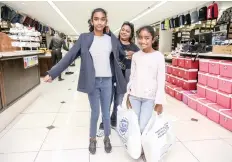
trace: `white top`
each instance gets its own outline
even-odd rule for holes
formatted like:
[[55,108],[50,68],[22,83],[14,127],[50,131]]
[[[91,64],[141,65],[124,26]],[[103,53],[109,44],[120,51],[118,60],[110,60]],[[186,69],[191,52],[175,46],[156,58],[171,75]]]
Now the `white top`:
[[164,55],[160,52],[156,51],[152,53],[145,53],[141,51],[134,53],[132,60],[132,63],[130,80],[127,87],[128,93],[133,96],[141,98],[150,99],[154,100],[155,104],[165,104],[166,100],[165,93],[165,62]]
[[111,37],[105,34],[104,36],[94,36],[94,39],[89,51],[90,51],[91,54],[93,59],[93,62],[95,70],[95,76],[98,77],[112,77],[112,75],[110,63],[110,55],[112,51],[112,48]]

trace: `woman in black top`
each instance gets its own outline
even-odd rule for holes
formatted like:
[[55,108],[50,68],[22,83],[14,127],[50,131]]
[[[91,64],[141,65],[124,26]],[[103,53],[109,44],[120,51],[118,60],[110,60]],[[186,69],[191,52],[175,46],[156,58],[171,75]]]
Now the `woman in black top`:
[[[123,59],[123,64],[124,64],[126,68],[123,72],[127,82],[128,84],[130,75],[131,63],[132,55],[136,52],[140,50],[137,46],[133,41],[134,35],[134,26],[132,23],[128,22],[124,22],[121,28],[118,38],[120,41],[122,48],[125,52],[127,56],[125,57],[127,58]],[[113,86],[112,101],[114,101],[113,111],[111,117],[111,124],[112,128],[115,128],[117,125],[117,108],[122,102],[124,95],[125,94],[121,94],[117,93],[116,86],[117,86],[114,82]],[[100,137],[104,135],[103,123],[101,123],[100,126],[98,134],[99,138]]]

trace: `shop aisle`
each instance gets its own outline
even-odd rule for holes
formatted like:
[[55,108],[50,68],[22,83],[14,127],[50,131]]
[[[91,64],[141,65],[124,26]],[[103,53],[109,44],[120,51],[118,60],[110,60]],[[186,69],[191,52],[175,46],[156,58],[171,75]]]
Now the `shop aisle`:
[[[4,130],[0,134],[0,162],[110,162],[136,162],[135,160],[131,160],[125,151],[115,131],[112,129],[112,138],[113,152],[107,155],[104,151],[102,139],[98,139],[98,145],[97,154],[93,156],[89,154],[88,149],[89,139],[88,139],[90,111],[87,96],[84,94],[76,92],[76,85],[79,68],[75,67],[70,70],[76,71],[75,75],[68,76],[64,76],[65,81],[61,82],[56,81],[52,84],[41,83],[41,95]],[[165,112],[173,122],[174,129],[177,137],[177,143],[169,155],[165,158],[164,162],[232,162],[232,133],[220,127],[178,101],[168,96],[168,104],[165,108]],[[200,120],[197,122],[191,121],[191,117]],[[76,64],[79,65],[79,59]],[[141,158],[138,162],[142,162]]]

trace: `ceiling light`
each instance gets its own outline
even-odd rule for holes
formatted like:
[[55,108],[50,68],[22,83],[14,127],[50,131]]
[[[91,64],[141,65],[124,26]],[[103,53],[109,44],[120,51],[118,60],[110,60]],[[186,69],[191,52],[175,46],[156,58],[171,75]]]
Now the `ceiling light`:
[[80,35],[80,33],[76,31],[76,29],[74,27],[64,15],[54,3],[50,0],[46,1],[51,5],[54,10],[62,17],[65,21],[72,29],[77,35]]
[[[132,23],[140,19],[151,12],[163,5],[169,0],[164,0],[162,1],[156,5],[150,8],[149,8],[144,12],[136,17],[130,21]],[[118,29],[113,32],[116,33],[122,28],[118,28]]]

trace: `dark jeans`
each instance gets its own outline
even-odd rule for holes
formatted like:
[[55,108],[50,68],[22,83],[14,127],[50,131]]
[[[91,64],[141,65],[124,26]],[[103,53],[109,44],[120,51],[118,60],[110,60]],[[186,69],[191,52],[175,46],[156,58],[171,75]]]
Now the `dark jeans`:
[[[117,126],[117,109],[118,111],[117,107],[121,104],[123,100],[124,94],[118,94],[116,88],[116,86],[114,85],[112,85],[112,93],[111,104],[114,100],[113,111],[111,117],[111,125],[115,127]],[[131,69],[125,69],[127,70],[123,71],[127,84],[129,81],[130,76],[131,72]],[[103,123],[101,123],[99,127],[99,129],[104,129]]]
[[110,77],[97,77],[95,80],[95,90],[94,88],[93,92],[89,93],[88,96],[91,108],[91,113],[90,132],[90,136],[91,138],[95,138],[96,137],[97,127],[98,120],[100,112],[100,108],[101,106],[102,117],[104,126],[104,130],[105,136],[109,136],[111,132],[110,123],[110,110],[109,108],[111,103],[112,89],[112,78]]
[[[57,50],[52,50],[52,58],[51,56],[52,61],[52,65],[55,66],[62,58],[62,53],[60,49],[55,49]],[[61,79],[61,73],[59,76],[59,79]]]

